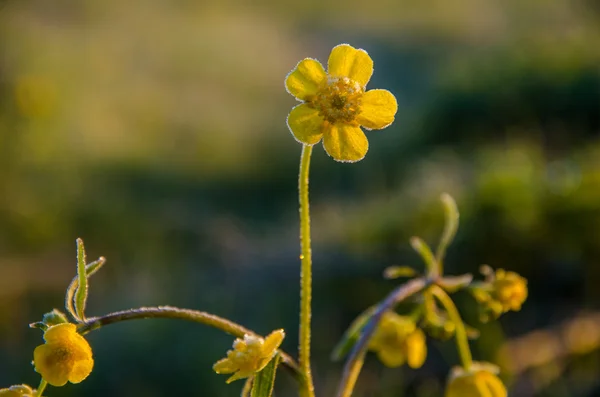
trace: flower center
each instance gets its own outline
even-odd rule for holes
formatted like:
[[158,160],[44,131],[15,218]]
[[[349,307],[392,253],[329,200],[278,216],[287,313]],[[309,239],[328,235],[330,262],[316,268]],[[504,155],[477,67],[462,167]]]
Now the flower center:
[[327,82],[309,103],[318,110],[320,115],[327,121],[331,123],[342,122],[351,124],[355,123],[356,116],[360,113],[360,108],[363,91],[359,84],[346,77],[329,77]]

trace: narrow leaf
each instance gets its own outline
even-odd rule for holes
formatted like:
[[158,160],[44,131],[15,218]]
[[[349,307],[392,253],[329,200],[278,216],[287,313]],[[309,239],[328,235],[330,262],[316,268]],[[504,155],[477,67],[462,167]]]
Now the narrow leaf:
[[[78,276],[75,276],[72,280],[66,292],[65,301],[65,308],[74,319],[80,321],[84,321],[75,313],[74,302],[74,296],[78,286]],[[88,279],[94,274],[105,264],[106,260],[104,257],[100,257],[99,259],[91,263],[86,266],[86,276]]]
[[351,350],[359,339],[363,329],[376,310],[376,306],[372,306],[359,315],[352,323],[346,331],[334,349],[331,355],[331,359],[334,361],[338,361],[347,355]]
[[273,390],[277,367],[281,358],[277,353],[274,358],[259,372],[255,375],[253,380],[252,385],[251,397],[271,397],[273,393]]
[[77,241],[77,272],[78,286],[75,295],[75,311],[77,315],[81,320],[85,320],[85,309],[88,292],[88,288],[86,270],[86,257],[84,245],[82,239],[78,238]]
[[440,266],[440,273],[442,273],[443,262],[447,248],[453,240],[457,231],[459,223],[459,212],[455,200],[449,194],[445,193],[441,195],[441,200],[444,207],[445,219],[445,223],[444,230],[436,251],[436,259]]
[[415,236],[410,239],[410,243],[413,248],[422,258],[426,266],[429,273],[434,273],[438,272],[437,261],[427,243],[418,237]]

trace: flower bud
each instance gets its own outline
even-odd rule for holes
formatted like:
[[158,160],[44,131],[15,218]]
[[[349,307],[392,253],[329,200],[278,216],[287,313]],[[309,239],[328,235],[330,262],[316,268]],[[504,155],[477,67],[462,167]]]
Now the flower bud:
[[474,362],[468,372],[463,367],[456,367],[452,370],[445,393],[445,397],[507,397],[507,392],[505,387],[501,380],[496,376],[499,371],[497,367],[488,363],[480,363]]
[[380,360],[385,365],[389,367],[397,367],[402,365],[406,362],[411,368],[420,368],[423,364],[426,358],[427,352],[426,340],[425,335],[421,329],[417,327],[415,323],[411,318],[399,315],[390,311],[383,314],[382,318],[369,343],[369,350],[376,352]]

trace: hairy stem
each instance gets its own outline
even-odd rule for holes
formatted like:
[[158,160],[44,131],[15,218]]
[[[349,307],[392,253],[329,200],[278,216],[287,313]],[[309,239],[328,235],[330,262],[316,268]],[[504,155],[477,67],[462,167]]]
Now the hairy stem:
[[[178,319],[201,323],[220,330],[237,337],[242,338],[247,334],[258,336],[256,333],[242,326],[224,318],[205,312],[168,306],[160,306],[158,307],[144,307],[116,312],[99,317],[87,318],[85,322],[79,325],[78,332],[83,335],[107,325],[124,321],[131,320],[157,318]],[[288,369],[301,386],[305,388],[304,381],[304,377],[301,372],[300,368],[293,358],[286,353],[280,350],[279,352],[281,356],[284,367]]]
[[464,323],[451,297],[439,286],[435,285],[430,288],[433,294],[440,302],[443,305],[449,316],[451,321],[455,322],[455,338],[462,366],[468,371],[473,364],[472,357],[468,341],[468,337]]
[[360,338],[355,345],[345,365],[342,378],[338,387],[336,397],[350,397],[354,389],[358,376],[360,373],[367,350],[369,341],[377,326],[381,318],[386,311],[391,310],[400,302],[425,289],[431,284],[431,280],[424,278],[415,278],[403,284],[390,293],[379,305],[367,324],[364,328]]
[[312,151],[312,146],[304,145],[302,151],[300,163],[299,177],[300,233],[301,255],[301,274],[300,297],[301,302],[300,313],[299,354],[299,364],[306,381],[306,390],[302,390],[302,395],[308,397],[314,397],[314,388],[311,371],[310,362],[311,316],[312,278],[312,261],[310,227],[309,196],[309,176],[310,162]]
[[36,391],[35,396],[36,397],[41,397],[47,386],[47,382],[43,379],[42,379]]

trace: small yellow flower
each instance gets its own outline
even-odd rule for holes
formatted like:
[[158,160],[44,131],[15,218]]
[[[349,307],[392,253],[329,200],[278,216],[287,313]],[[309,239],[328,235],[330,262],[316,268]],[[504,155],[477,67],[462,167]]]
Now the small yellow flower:
[[45,344],[37,347],[34,351],[34,361],[35,369],[51,386],[62,386],[69,381],[72,383],[80,383],[91,373],[94,362],[92,356],[92,351],[90,346],[84,337],[77,333],[75,324],[61,324],[50,327],[44,334]]
[[30,386],[22,384],[24,385],[18,385],[12,386],[8,388],[0,389],[0,397],[32,397],[35,395],[35,391]]
[[505,386],[497,376],[499,371],[497,367],[488,363],[478,363],[474,362],[468,373],[463,367],[455,367],[451,373],[445,395],[445,397],[507,397],[507,392]]
[[308,58],[301,61],[287,77],[285,83],[287,91],[303,103],[292,109],[287,120],[288,127],[297,141],[307,145],[317,144],[322,138],[325,151],[337,161],[354,162],[361,160],[366,155],[368,148],[368,141],[360,126],[369,129],[382,129],[393,123],[397,108],[396,98],[389,91],[380,89],[365,91],[366,86],[373,72],[373,62],[365,50],[354,48],[346,43],[333,48],[328,61],[328,71],[315,59]]
[[520,310],[528,295],[527,280],[515,272],[498,269],[495,274],[495,279],[493,282],[493,295],[494,299],[501,304],[504,312],[511,310],[516,311]]
[[426,359],[427,349],[425,336],[421,329],[417,327],[414,321],[409,318],[390,311],[385,313],[382,317],[378,326],[369,342],[369,350],[376,352],[381,362],[388,367],[397,367],[403,365],[406,361],[411,368],[420,368]]
[[285,336],[284,330],[280,329],[273,332],[264,339],[258,336],[246,334],[243,339],[236,339],[233,344],[233,349],[227,352],[227,357],[220,360],[213,366],[214,371],[219,374],[226,374],[235,373],[225,382],[229,383],[239,379],[250,377],[264,368],[271,360],[275,355]]

